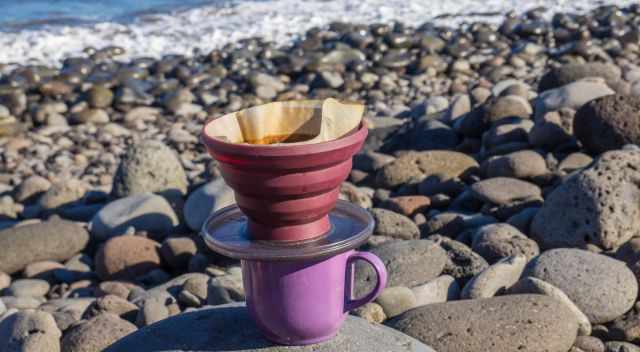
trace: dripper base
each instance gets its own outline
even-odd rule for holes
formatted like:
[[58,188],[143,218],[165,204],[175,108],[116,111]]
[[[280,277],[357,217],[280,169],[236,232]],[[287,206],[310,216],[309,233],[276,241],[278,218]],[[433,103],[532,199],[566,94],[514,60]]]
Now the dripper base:
[[328,214],[319,219],[308,223],[275,227],[263,225],[249,219],[247,221],[247,230],[253,240],[262,240],[283,241],[290,242],[310,240],[323,235],[330,231],[331,225]]

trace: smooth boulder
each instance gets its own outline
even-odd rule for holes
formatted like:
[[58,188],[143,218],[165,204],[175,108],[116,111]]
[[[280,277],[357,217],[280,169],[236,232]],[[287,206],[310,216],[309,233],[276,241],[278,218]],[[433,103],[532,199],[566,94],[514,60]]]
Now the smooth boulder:
[[543,253],[529,263],[523,277],[531,276],[545,281],[563,291],[594,324],[605,323],[611,321],[620,316],[632,308],[638,293],[638,282],[632,271],[622,262],[603,255],[577,249],[562,248],[547,251]]
[[44,222],[14,227],[0,231],[0,247],[3,253],[0,257],[0,271],[12,274],[24,269],[30,263],[47,260],[60,261],[67,260],[84,249],[89,242],[89,234],[85,228],[76,223],[62,220],[50,220]]
[[418,341],[399,332],[381,325],[370,323],[360,317],[348,316],[337,336],[325,343],[303,346],[283,346],[274,344],[266,340],[255,326],[244,306],[237,304],[230,304],[181,314],[141,329],[120,340],[105,350],[105,352],[156,351],[193,351],[276,352],[331,352],[338,351],[361,352],[434,352],[431,348]]
[[439,352],[466,352],[489,351],[493,352],[528,351],[567,352],[575,340],[578,327],[571,311],[558,300],[544,295],[511,295],[505,296],[473,300],[466,300],[427,305],[410,310],[387,322],[387,325],[407,334],[431,346]]

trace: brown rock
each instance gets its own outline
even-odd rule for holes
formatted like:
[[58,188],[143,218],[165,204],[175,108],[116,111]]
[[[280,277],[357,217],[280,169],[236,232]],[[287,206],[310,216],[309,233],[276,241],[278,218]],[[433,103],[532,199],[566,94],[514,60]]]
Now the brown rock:
[[423,212],[430,206],[431,202],[429,198],[425,196],[399,196],[389,198],[385,205],[387,208],[406,216],[411,216],[417,213]]
[[160,257],[158,251],[160,246],[157,242],[140,236],[118,236],[107,241],[98,251],[95,258],[95,270],[99,277],[105,280],[121,279],[124,280],[132,280],[155,269],[160,268]]

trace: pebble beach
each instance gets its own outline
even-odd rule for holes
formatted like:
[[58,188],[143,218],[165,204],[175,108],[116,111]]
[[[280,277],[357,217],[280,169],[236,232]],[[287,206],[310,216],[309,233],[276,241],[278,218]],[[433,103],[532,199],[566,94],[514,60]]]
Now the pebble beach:
[[[523,12],[466,18],[465,23],[409,19],[364,23],[333,20],[292,36],[248,37],[196,48],[177,42],[178,53],[147,55],[126,45],[84,46],[53,57],[0,54],[0,352],[234,351],[471,352],[479,351],[640,352],[640,305],[638,299],[640,260],[640,5],[596,6],[580,12],[534,7]],[[369,210],[375,221],[374,233],[360,249],[372,252],[382,259],[390,275],[387,287],[376,300],[352,312],[336,338],[316,346],[278,347],[263,338],[247,315],[240,263],[209,251],[198,233],[209,214],[234,202],[234,195],[199,139],[203,125],[213,117],[274,101],[333,98],[364,103],[369,135],[341,189],[341,198]],[[369,266],[356,266],[356,294],[370,291],[376,276]]]

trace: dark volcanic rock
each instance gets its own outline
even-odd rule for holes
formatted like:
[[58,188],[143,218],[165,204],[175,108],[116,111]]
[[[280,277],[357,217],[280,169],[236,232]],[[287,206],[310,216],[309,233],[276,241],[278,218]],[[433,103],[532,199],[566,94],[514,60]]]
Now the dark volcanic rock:
[[640,97],[615,94],[593,100],[582,106],[577,112],[573,122],[575,135],[586,148],[594,153],[599,153],[620,148],[626,144],[640,144]]

